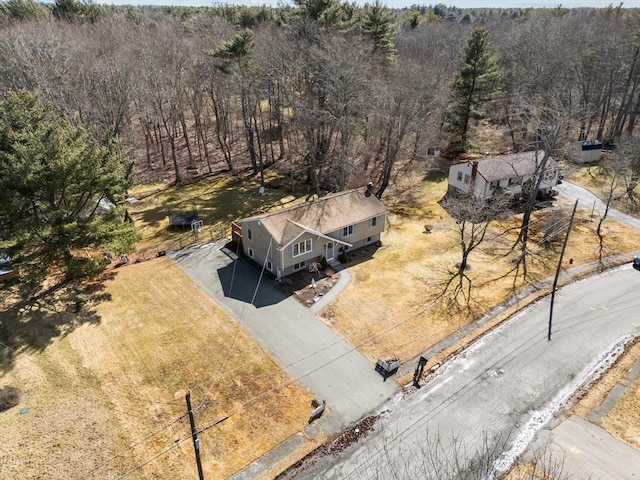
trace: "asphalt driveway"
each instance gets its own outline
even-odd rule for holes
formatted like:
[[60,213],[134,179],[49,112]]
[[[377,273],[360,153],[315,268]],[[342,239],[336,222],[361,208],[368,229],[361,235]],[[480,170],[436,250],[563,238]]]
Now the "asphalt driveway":
[[328,409],[319,422],[328,433],[336,434],[374,410],[396,393],[398,387],[392,379],[383,382],[382,377],[374,371],[374,366],[311,312],[282,290],[274,280],[261,276],[260,269],[241,258],[237,258],[234,252],[226,248],[224,241],[194,246],[170,254],[170,258],[196,283],[207,292],[269,352],[277,363],[318,399],[326,400]]
[[[562,183],[555,186],[554,189],[567,198],[574,200],[579,200],[579,206],[582,208],[591,208],[601,214],[605,213],[606,203],[597,196],[587,189],[579,185],[564,180]],[[610,208],[608,212],[608,216],[635,228],[640,229],[640,219],[636,218],[614,209]]]

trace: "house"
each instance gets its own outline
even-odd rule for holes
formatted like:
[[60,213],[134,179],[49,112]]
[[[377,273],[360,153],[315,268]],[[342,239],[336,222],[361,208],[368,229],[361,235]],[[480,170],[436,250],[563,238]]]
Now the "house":
[[243,253],[280,278],[309,267],[314,262],[320,262],[323,257],[330,262],[337,258],[341,252],[362,247],[377,242],[385,227],[388,210],[377,197],[373,195],[370,187],[350,190],[332,194],[288,208],[274,212],[260,214],[241,220]]
[[[522,185],[526,182],[532,180],[544,156],[544,151],[530,151],[510,155],[490,157],[462,162],[450,166],[448,180],[448,195],[460,195],[472,193],[475,198],[489,199],[498,191],[507,191],[516,196],[520,196],[522,192]],[[552,189],[559,181],[560,170],[556,161],[549,157],[544,171],[540,189],[542,194],[550,194]]]

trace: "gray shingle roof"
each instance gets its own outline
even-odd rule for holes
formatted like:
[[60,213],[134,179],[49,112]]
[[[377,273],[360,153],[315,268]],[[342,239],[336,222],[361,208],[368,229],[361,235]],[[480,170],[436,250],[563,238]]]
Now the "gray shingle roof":
[[384,205],[374,194],[365,195],[366,188],[360,188],[332,194],[285,209],[248,218],[242,221],[260,219],[263,225],[279,245],[286,245],[303,231],[300,226],[325,234],[329,233],[389,212]]
[[[535,172],[536,164],[540,163],[544,155],[544,151],[533,151],[495,157],[489,157],[477,160],[478,164],[478,174],[482,175],[488,182],[507,179],[513,177],[517,177],[521,178],[531,175]],[[547,168],[557,168],[557,163],[550,157],[547,162]]]

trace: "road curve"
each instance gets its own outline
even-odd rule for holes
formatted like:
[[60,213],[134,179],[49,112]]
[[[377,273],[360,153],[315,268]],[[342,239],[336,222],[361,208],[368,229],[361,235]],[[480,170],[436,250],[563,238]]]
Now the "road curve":
[[[329,455],[295,477],[305,479],[428,478],[422,464],[428,437],[438,434],[443,442],[450,442],[454,437],[464,445],[468,460],[488,436],[508,439],[508,447],[496,466],[504,470],[527,447],[537,431],[562,410],[571,397],[602,369],[622,352],[626,343],[640,334],[640,317],[637,312],[640,306],[640,274],[627,265],[561,288],[556,295],[552,341],[546,341],[550,302],[545,298],[530,306],[444,364],[422,389],[399,403],[386,405],[387,412],[381,417],[373,433],[337,456]],[[611,478],[640,478],[640,452],[625,465],[612,465]]]

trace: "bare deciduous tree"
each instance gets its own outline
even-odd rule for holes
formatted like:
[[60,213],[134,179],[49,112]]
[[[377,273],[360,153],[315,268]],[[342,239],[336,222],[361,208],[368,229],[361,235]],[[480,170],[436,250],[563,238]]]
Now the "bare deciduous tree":
[[491,223],[499,218],[504,214],[508,201],[508,197],[500,195],[488,200],[474,198],[471,194],[460,197],[445,197],[440,204],[456,221],[455,235],[460,248],[461,260],[455,264],[455,268],[449,270],[449,278],[444,284],[441,295],[450,299],[451,304],[460,304],[459,297],[463,300],[462,304],[470,308],[472,300],[472,279],[467,272],[470,268],[469,258],[471,254],[485,239],[488,230]]

